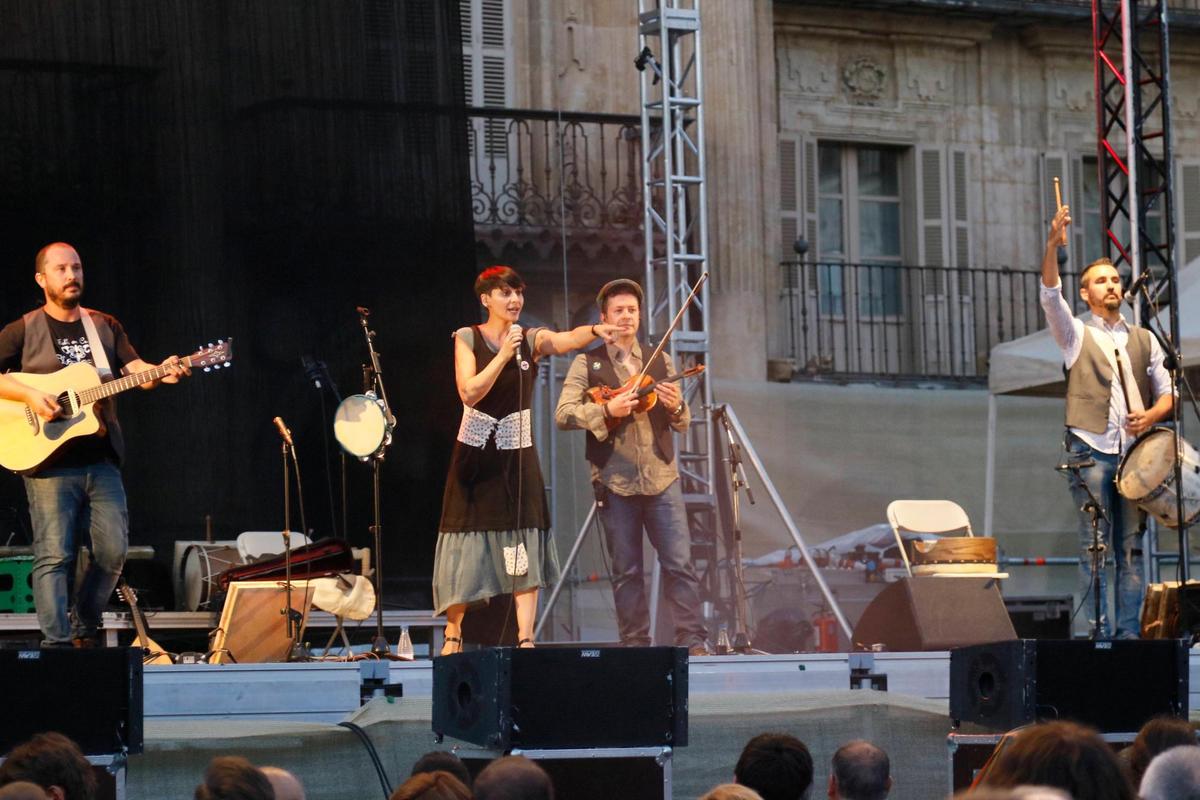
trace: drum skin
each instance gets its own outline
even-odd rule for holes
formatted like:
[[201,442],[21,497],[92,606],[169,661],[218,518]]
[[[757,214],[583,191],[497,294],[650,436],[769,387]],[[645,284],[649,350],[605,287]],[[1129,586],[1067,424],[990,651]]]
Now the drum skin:
[[335,438],[347,453],[365,460],[379,452],[389,441],[390,431],[386,416],[381,402],[372,395],[352,395],[344,399],[339,405],[335,413],[333,426]]
[[[1168,527],[1177,528],[1177,498],[1174,469],[1175,437],[1172,428],[1157,426],[1138,436],[1120,461],[1116,477],[1117,489],[1121,494]],[[1189,525],[1200,515],[1200,455],[1188,442],[1182,441],[1183,458],[1184,514]]]

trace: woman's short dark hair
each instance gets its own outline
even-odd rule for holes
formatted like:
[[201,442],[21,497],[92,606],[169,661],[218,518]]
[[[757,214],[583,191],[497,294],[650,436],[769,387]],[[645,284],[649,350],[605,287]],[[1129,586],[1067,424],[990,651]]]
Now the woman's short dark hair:
[[255,767],[245,758],[238,756],[221,756],[213,759],[204,773],[204,781],[195,788],[194,800],[275,800],[273,787],[264,773]]
[[507,286],[516,290],[523,290],[526,284],[518,273],[510,267],[501,265],[488,267],[477,276],[474,285],[475,296],[489,294],[493,290],[502,286]]
[[1094,730],[1072,722],[1056,721],[1033,726],[1017,734],[1014,742],[1003,751],[982,782],[984,786],[1010,787],[1033,785],[1056,787],[1064,790],[1073,797],[1095,800],[1134,800],[1135,794],[1127,776],[1108,744]]
[[32,782],[46,790],[51,786],[59,786],[68,800],[93,800],[97,790],[97,784],[93,768],[74,741],[60,733],[49,732],[36,734],[28,741],[17,746],[9,753],[0,769],[0,785],[21,781]]
[[1198,744],[1196,732],[1191,723],[1186,720],[1167,716],[1160,716],[1152,719],[1144,724],[1129,750],[1129,763],[1132,774],[1133,785],[1139,785],[1149,763],[1156,755],[1176,746]]

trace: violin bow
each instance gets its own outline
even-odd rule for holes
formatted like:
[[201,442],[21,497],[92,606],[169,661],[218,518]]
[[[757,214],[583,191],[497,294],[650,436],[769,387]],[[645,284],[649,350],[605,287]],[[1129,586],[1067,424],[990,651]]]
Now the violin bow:
[[650,357],[643,362],[643,368],[634,385],[640,385],[641,381],[645,378],[652,363],[660,354],[668,341],[681,321],[683,315],[694,300],[701,287],[708,278],[708,272],[704,271],[693,287],[687,298],[675,316],[666,333],[659,342]]

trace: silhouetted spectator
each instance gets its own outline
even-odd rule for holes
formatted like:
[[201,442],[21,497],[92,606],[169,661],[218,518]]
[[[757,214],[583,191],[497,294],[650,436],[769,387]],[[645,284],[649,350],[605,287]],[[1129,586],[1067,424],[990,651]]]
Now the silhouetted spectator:
[[1036,786],[1049,786],[1063,789],[1073,797],[1091,800],[1134,800],[1135,795],[1126,773],[1107,744],[1093,730],[1074,723],[1060,721],[1035,725],[1020,732],[1010,746],[1003,751],[984,779],[984,785],[997,787]]
[[70,738],[58,733],[50,732],[35,735],[29,741],[17,746],[9,753],[0,769],[0,786],[20,781],[34,783],[57,800],[94,800],[97,784],[93,769],[78,746]]
[[532,761],[522,756],[507,756],[492,761],[479,773],[474,782],[474,792],[475,800],[554,800],[553,785],[547,773],[539,766]]
[[728,783],[716,786],[703,796],[699,800],[762,800],[761,796],[751,788],[735,783]]
[[829,779],[828,796],[834,800],[885,800],[892,786],[888,754],[880,748],[864,740],[855,740],[842,745],[835,753],[832,759],[832,773]]
[[793,735],[780,733],[763,733],[754,737],[745,745],[735,768],[735,779],[737,783],[755,790],[765,800],[800,800],[812,785],[814,770],[813,760],[807,746]]
[[1057,788],[1042,786],[1019,786],[1011,788],[984,787],[973,790],[964,790],[954,795],[954,800],[1073,800],[1071,796],[1062,790]]
[[1173,717],[1157,717],[1150,720],[1143,725],[1132,745],[1119,753],[1118,758],[1128,764],[1131,774],[1132,786],[1139,786],[1142,778],[1151,760],[1159,754],[1175,746],[1197,744],[1196,732],[1191,723],[1186,720]]
[[414,764],[411,771],[411,775],[416,775],[424,772],[443,771],[451,773],[465,786],[469,788],[472,786],[472,780],[469,770],[460,758],[451,751],[431,751],[421,756]]
[[237,756],[221,756],[213,759],[206,770],[203,783],[197,786],[194,793],[194,800],[275,800],[275,795],[271,783],[263,772],[254,766],[245,758]]
[[265,766],[260,768],[270,783],[275,794],[275,800],[306,800],[306,795],[303,785],[296,776],[287,770],[276,766]]
[[1200,800],[1200,747],[1193,745],[1182,745],[1167,750],[1152,759],[1141,782],[1139,794],[1143,800]]
[[25,781],[18,781],[0,787],[0,800],[48,800],[50,796],[37,784]]
[[456,777],[447,771],[438,770],[414,774],[392,793],[389,800],[472,800],[471,791]]

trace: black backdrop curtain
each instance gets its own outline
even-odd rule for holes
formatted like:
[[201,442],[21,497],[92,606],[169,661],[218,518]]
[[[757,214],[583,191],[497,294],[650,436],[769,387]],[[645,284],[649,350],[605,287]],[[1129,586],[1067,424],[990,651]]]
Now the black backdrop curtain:
[[[219,539],[247,530],[279,530],[283,520],[279,441],[270,419],[282,415],[297,436],[308,525],[321,537],[342,532],[338,458],[329,427],[336,400],[305,377],[301,357],[323,359],[344,396],[360,392],[366,350],[354,306],[368,306],[398,427],[382,473],[387,604],[426,604],[442,487],[458,417],[449,333],[477,316],[470,288],[474,270],[458,3],[435,0],[164,0],[156,3],[4,1],[0,15],[0,317],[6,322],[42,302],[33,278],[33,253],[49,240],[75,243],[86,267],[86,304],[117,315],[146,361],[190,352],[202,343],[232,335],[236,354],[232,369],[121,399],[121,417],[130,446],[126,470],[133,544],[150,544],[167,561],[175,539],[202,539],[207,514]],[[352,544],[368,544],[371,503],[370,468],[349,460],[348,531]],[[4,476],[0,495],[0,535],[19,543],[23,490],[16,476]]]

